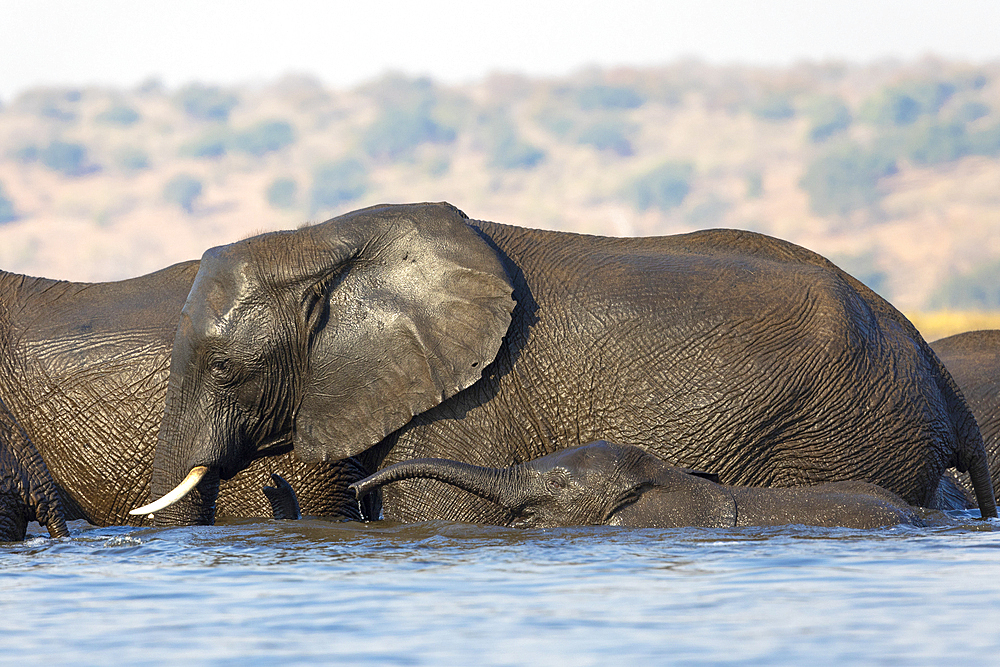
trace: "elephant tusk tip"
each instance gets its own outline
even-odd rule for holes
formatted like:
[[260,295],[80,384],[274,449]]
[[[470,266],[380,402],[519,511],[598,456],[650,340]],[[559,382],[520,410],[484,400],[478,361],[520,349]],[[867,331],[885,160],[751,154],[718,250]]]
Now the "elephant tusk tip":
[[138,508],[128,511],[130,515],[140,515],[147,514],[149,518],[153,518],[153,513],[161,510],[173,504],[185,496],[198,484],[208,471],[208,467],[204,466],[196,466],[191,469],[183,481],[176,487],[168,493],[157,500]]

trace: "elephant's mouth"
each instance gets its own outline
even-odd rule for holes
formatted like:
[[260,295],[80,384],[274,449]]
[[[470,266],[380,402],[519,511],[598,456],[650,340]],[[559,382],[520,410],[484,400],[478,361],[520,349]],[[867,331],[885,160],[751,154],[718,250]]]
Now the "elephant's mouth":
[[209,471],[208,466],[197,466],[192,468],[184,480],[169,492],[160,498],[148,504],[130,511],[129,515],[141,515],[145,514],[151,517],[153,513],[160,511],[172,505],[182,499],[193,489],[197,486]]

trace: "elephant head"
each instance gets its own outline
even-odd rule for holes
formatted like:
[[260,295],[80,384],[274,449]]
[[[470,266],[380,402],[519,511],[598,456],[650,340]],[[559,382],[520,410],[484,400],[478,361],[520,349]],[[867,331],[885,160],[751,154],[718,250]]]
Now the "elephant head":
[[161,499],[133,513],[157,512],[161,522],[210,523],[219,478],[228,479],[259,457],[293,449],[302,461],[335,460],[358,454],[405,425],[411,418],[475,383],[496,355],[509,326],[513,307],[512,284],[497,254],[467,223],[465,214],[446,203],[371,207],[301,230],[266,234],[206,251],[182,313],[172,353],[166,406],[154,460],[152,497]]
[[456,486],[497,504],[507,512],[509,525],[522,528],[583,525],[618,525],[638,527],[678,527],[683,526],[728,527],[736,524],[736,505],[727,488],[710,481],[711,476],[666,465],[659,459],[638,448],[600,441],[572,448],[507,468],[487,468],[444,459],[417,459],[394,464],[352,485],[359,499],[381,485],[409,478],[431,478]]

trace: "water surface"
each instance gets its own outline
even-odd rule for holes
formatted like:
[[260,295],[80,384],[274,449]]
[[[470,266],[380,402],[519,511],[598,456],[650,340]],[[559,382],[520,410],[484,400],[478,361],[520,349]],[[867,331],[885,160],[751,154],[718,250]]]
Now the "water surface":
[[950,525],[925,528],[900,527],[875,531],[789,527],[766,529],[633,529],[594,527],[526,531],[438,522],[411,525],[335,523],[322,520],[243,522],[220,526],[161,529],[95,528],[74,521],[71,538],[50,541],[37,526],[24,543],[0,545],[0,662],[24,665],[83,664],[319,664],[458,665],[758,664],[988,664],[1000,653],[1000,523],[975,521],[970,513],[953,513]]

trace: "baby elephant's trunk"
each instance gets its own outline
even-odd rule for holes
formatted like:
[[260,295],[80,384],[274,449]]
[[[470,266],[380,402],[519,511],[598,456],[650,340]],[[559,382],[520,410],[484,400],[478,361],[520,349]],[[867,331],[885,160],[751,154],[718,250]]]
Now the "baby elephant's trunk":
[[477,466],[445,459],[423,458],[393,464],[368,477],[350,485],[360,499],[379,486],[402,480],[416,478],[435,479],[465,490],[508,509],[517,506],[523,496],[523,491],[528,486],[523,478],[525,473],[522,467],[500,469]]

